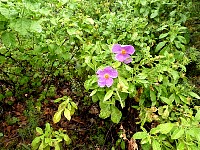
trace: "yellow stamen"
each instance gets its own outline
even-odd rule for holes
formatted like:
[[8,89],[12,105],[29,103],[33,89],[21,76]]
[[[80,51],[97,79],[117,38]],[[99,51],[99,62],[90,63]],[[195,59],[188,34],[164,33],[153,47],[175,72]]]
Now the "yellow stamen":
[[121,51],[121,55],[122,53],[123,55],[126,54],[126,50],[124,49],[122,49]]
[[105,74],[104,77],[106,79],[110,78],[109,77],[109,74]]

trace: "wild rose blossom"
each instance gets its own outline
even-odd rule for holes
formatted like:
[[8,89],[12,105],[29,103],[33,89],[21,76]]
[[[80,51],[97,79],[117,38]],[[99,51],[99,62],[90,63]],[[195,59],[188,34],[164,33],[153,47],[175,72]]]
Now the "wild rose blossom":
[[132,55],[135,51],[135,50],[133,46],[131,45],[126,45],[114,44],[112,48],[112,52],[115,53],[116,53],[115,59],[121,62],[123,62],[127,64],[131,62],[132,62],[132,58],[129,56]]
[[101,70],[101,69],[97,71],[98,79],[98,84],[100,87],[104,87],[105,86],[110,87],[113,83],[113,78],[117,78],[118,74],[117,70],[116,70],[109,66],[107,66],[107,67]]

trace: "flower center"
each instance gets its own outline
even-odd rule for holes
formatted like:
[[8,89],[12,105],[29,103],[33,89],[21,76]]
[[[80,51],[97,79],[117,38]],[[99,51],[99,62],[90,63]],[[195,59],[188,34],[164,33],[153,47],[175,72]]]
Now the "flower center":
[[105,74],[104,77],[106,79],[108,79],[110,77],[109,74]]
[[126,54],[126,50],[124,49],[122,49],[121,51],[121,55],[122,53],[123,55]]

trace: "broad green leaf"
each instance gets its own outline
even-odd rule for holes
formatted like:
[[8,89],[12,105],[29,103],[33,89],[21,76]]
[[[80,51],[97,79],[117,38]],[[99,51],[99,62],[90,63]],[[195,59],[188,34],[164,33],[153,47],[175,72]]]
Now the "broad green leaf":
[[113,69],[114,68],[118,68],[121,64],[121,62],[117,61],[116,62],[112,64]]
[[16,20],[11,22],[10,25],[10,27],[19,33],[19,34],[23,35],[27,35],[28,33],[29,28],[30,30],[31,20],[20,18]]
[[39,21],[33,21],[31,22],[30,31],[34,32],[38,32],[38,33],[42,32],[42,26],[41,26]]
[[16,44],[16,38],[15,34],[14,34],[11,32],[4,32],[1,37],[2,39],[3,44],[7,47],[11,46],[15,46]]
[[156,127],[157,128],[152,128],[150,132],[151,134],[155,134],[161,132],[159,133],[165,134],[169,133],[172,129],[174,126],[174,124],[172,123],[163,123],[165,124],[161,124]]
[[167,42],[168,41],[162,41],[164,42],[160,42],[156,47],[155,52],[157,52],[163,48]]
[[150,16],[150,18],[156,18],[154,17],[158,16],[158,10],[154,10],[154,11]]
[[32,148],[32,150],[37,150],[40,144],[41,138],[40,137],[36,137],[32,142],[31,144]]
[[181,36],[177,36],[178,39],[181,43],[186,44],[187,42],[185,38],[186,37]]
[[61,117],[61,115],[62,111],[58,111],[54,114],[53,118],[53,122],[56,123],[60,121]]
[[188,94],[193,97],[197,99],[200,99],[200,96],[193,92],[189,92]]
[[43,134],[43,130],[41,128],[37,127],[36,128],[36,133],[37,131],[40,135]]
[[57,142],[57,144],[55,144],[55,150],[60,150],[60,146]]
[[113,94],[113,90],[112,89],[108,91],[105,96],[103,101],[107,101],[106,100],[110,99]]
[[111,113],[110,104],[107,104],[101,101],[99,103],[101,109],[100,112],[99,117],[104,119],[109,117]]
[[153,150],[161,150],[161,148],[160,143],[156,140],[158,139],[153,139],[152,144],[152,146]]
[[63,138],[64,138],[66,144],[69,145],[71,142],[71,140],[67,134],[64,134]]
[[71,118],[71,117],[69,109],[65,108],[64,113],[64,115],[70,122]]
[[144,139],[148,136],[149,136],[147,132],[136,132],[133,136],[134,139]]
[[172,99],[171,99],[161,96],[161,98],[160,96],[161,100],[169,105],[172,105]]
[[111,120],[115,123],[119,123],[120,119],[121,121],[122,114],[120,110],[115,106],[112,105],[111,108]]
[[173,134],[171,136],[172,139],[179,139],[184,133],[184,129],[180,128],[176,128],[178,129],[174,130]]
[[182,101],[187,104],[189,104],[189,102],[188,102],[186,97],[181,95],[178,95],[181,100]]
[[50,124],[48,123],[46,123],[45,126],[45,132],[50,132],[51,130]]
[[181,141],[179,141],[177,148],[177,150],[185,150],[185,143]]

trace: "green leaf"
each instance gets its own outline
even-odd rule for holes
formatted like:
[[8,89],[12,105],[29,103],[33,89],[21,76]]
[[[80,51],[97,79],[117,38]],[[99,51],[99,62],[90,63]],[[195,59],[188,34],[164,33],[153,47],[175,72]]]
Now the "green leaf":
[[156,99],[156,95],[155,91],[150,90],[150,95],[152,103],[153,102],[155,102],[157,98]]
[[189,102],[188,102],[186,97],[181,95],[178,95],[181,100],[182,101],[187,104],[189,104]]
[[61,117],[61,115],[62,111],[58,111],[54,114],[53,118],[53,122],[56,123],[60,121]]
[[180,128],[176,128],[178,129],[174,130],[173,134],[171,136],[172,139],[179,139],[184,133],[184,129]]
[[200,109],[198,109],[196,115],[195,114],[195,119],[196,121],[200,121]]
[[107,104],[101,101],[99,103],[101,109],[100,112],[99,117],[103,119],[108,118],[109,117],[111,113],[110,104]]
[[172,99],[166,98],[167,97],[160,96],[161,100],[169,105],[172,105]]
[[113,90],[109,90],[106,94],[103,101],[105,101],[109,99],[110,99],[113,94]]
[[95,93],[96,95],[97,89],[94,89],[91,93],[90,96],[93,96]]
[[161,39],[166,37],[170,34],[168,33],[163,33],[165,34],[161,34],[159,37],[159,39]]
[[34,32],[38,32],[38,33],[42,32],[42,27],[39,22],[40,21],[33,21],[31,22],[30,31]]
[[40,144],[41,138],[40,137],[36,137],[32,142],[31,144],[32,148],[32,150],[37,150]]
[[127,91],[127,90],[129,87],[127,80],[125,78],[118,76],[119,83],[121,88],[122,88],[122,91]]
[[120,110],[116,107],[112,105],[111,108],[111,120],[115,123],[119,123],[120,119],[121,121],[122,114]]
[[64,115],[70,122],[71,118],[71,117],[69,109],[65,108],[64,113]]
[[193,97],[197,99],[200,99],[200,95],[199,97],[196,93],[192,92],[189,92],[188,94]]
[[77,103],[71,102],[70,102],[73,108],[78,109],[77,105],[75,104]]
[[43,134],[43,130],[41,128],[37,127],[36,128],[36,133],[37,131],[40,135]]
[[161,124],[156,127],[157,128],[152,128],[150,132],[151,134],[155,134],[161,132],[159,133],[165,134],[169,133],[172,129],[174,126],[174,124],[172,123],[163,123],[165,124]]
[[185,143],[181,141],[179,141],[177,148],[177,150],[185,150]]
[[133,136],[134,139],[144,139],[148,136],[149,136],[147,132],[136,132]]
[[154,11],[150,16],[150,18],[156,18],[154,17],[158,16],[158,10],[154,10]]
[[187,42],[185,38],[186,37],[181,36],[177,36],[178,39],[181,43],[186,44],[187,44]]
[[20,18],[16,20],[15,20],[10,23],[10,27],[14,30],[18,32],[19,34],[23,35],[27,35],[28,33],[29,28],[30,30],[31,20]]
[[3,44],[7,47],[11,46],[15,46],[16,44],[16,37],[13,33],[9,32],[4,32],[1,37],[2,39]]
[[160,42],[156,47],[155,52],[157,52],[163,48],[167,42],[168,41],[162,41],[164,42]]
[[153,139],[152,144],[152,146],[153,150],[161,150],[161,148],[160,143],[156,140],[158,139]]
[[69,145],[71,142],[71,140],[67,134],[63,134],[65,135],[63,136],[66,144]]

